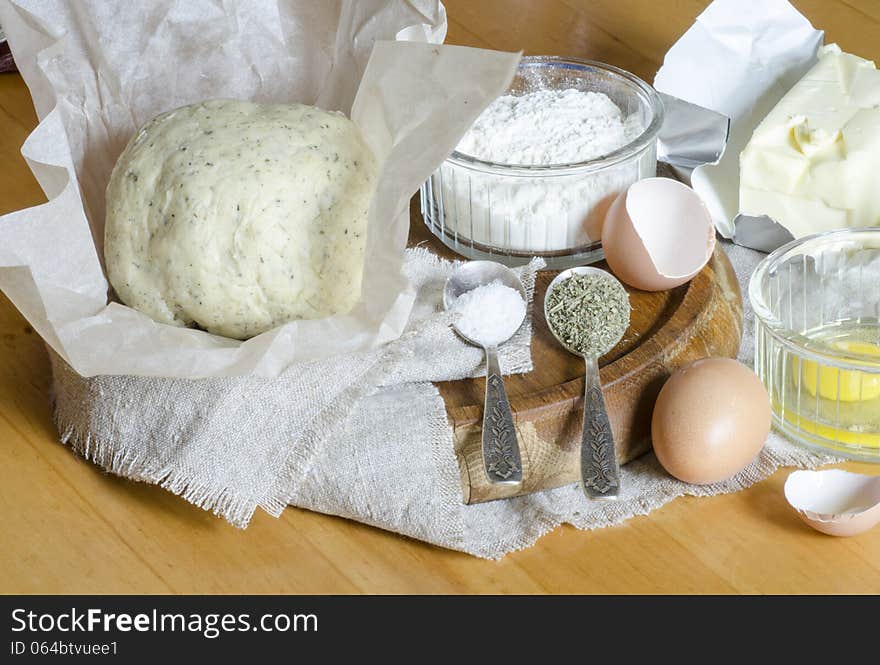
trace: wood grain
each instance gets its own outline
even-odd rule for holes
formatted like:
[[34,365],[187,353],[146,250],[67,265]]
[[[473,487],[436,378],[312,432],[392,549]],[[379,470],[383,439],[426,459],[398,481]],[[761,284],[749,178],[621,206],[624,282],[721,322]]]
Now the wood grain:
[[[58,444],[49,406],[49,365],[43,345],[8,301],[0,295],[0,592],[161,593],[361,593],[511,593],[880,593],[880,528],[851,540],[825,537],[803,526],[781,497],[786,469],[746,491],[726,496],[679,499],[647,516],[635,518],[618,527],[585,533],[566,526],[547,535],[534,547],[492,563],[336,518],[290,508],[277,520],[258,513],[248,530],[240,531],[160,489],[106,475]],[[554,53],[605,60],[651,80],[666,50],[708,2],[697,0],[623,0],[447,0],[450,43],[540,53]],[[43,196],[17,151],[36,121],[25,86],[16,74],[0,74],[0,213],[41,203]],[[875,0],[794,0],[812,22],[826,29],[827,39],[861,55],[880,60],[880,11]],[[846,464],[850,470],[878,474],[876,465]]]

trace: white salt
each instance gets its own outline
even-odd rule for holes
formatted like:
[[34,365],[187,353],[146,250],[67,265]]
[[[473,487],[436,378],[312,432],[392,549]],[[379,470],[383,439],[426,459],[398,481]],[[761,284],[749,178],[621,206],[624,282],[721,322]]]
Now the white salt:
[[507,340],[518,330],[526,314],[526,304],[518,291],[496,280],[488,284],[480,286],[459,296],[453,304],[452,310],[455,318],[455,327],[467,338],[484,346],[495,346]]

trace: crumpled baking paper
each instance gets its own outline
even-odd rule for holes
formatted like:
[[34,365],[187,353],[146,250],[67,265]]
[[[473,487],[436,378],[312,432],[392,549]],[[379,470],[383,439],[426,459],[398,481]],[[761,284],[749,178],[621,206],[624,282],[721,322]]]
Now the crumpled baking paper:
[[691,184],[706,203],[721,235],[743,245],[768,251],[785,240],[780,227],[766,217],[747,219],[741,229],[737,218],[739,211],[739,156],[759,123],[784,95],[816,63],[816,53],[823,40],[824,32],[815,29],[787,0],[715,0],[668,52],[654,82],[657,90],[724,114],[732,120],[726,152],[718,163],[700,166],[691,173]]
[[[40,122],[21,150],[50,202],[0,217],[0,287],[53,349],[83,376],[110,374],[196,378],[252,374],[275,377],[291,364],[374,347],[399,336],[407,322],[414,295],[401,271],[409,221],[408,206],[411,195],[453,148],[484,107],[509,86],[520,55],[440,45],[446,34],[446,15],[440,0],[256,0],[243,3],[226,0],[155,0],[145,3],[122,0],[0,0],[0,17],[19,68],[31,92]],[[159,323],[109,298],[102,263],[104,191],[116,158],[137,128],[156,114],[189,103],[221,97],[267,102],[301,102],[350,113],[381,163],[381,175],[370,215],[362,300],[350,314],[318,320],[293,322],[243,342]]]

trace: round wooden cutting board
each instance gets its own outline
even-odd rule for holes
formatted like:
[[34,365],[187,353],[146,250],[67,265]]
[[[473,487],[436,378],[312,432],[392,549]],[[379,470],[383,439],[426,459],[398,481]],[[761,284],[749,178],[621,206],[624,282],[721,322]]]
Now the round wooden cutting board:
[[[628,288],[632,309],[630,326],[620,343],[598,363],[619,461],[623,464],[650,450],[650,423],[654,402],[665,380],[676,369],[696,359],[712,356],[736,357],[741,340],[743,314],[740,288],[733,269],[723,250],[718,246],[708,265],[689,283],[668,291],[652,293]],[[543,315],[543,296],[556,271],[545,271],[538,275],[533,308],[532,373],[504,377],[513,412],[522,455],[523,481],[521,486],[491,485],[486,478],[481,457],[482,412],[485,387],[484,378],[438,383],[453,430],[465,503],[475,503],[518,495],[572,483],[578,480],[583,404],[584,362],[561,348],[551,335]],[[410,244],[425,243],[437,254],[447,258],[460,258],[434,237],[423,223],[417,204],[411,206]]]

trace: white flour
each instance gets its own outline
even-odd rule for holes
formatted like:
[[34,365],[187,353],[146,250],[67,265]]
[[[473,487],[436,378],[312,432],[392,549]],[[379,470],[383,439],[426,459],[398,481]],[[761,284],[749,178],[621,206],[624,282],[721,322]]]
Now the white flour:
[[606,94],[568,89],[564,90],[541,90],[520,96],[506,95],[495,100],[482,114],[458,144],[456,150],[482,160],[506,164],[527,165],[543,165],[577,163],[597,158],[609,153],[624,145],[634,138],[632,129],[627,130],[620,110]]
[[[480,245],[527,254],[588,247],[599,240],[605,212],[617,194],[639,178],[655,174],[655,147],[651,145],[643,155],[600,172],[538,173],[524,176],[489,173],[445,162],[432,177],[425,191],[426,208],[435,225],[467,245],[471,240]],[[640,113],[626,117],[610,98],[602,93],[568,90],[540,90],[519,96],[504,95],[487,108],[457,146],[458,151],[485,161],[514,165],[554,165],[583,162],[611,153],[636,138],[646,127]]]

